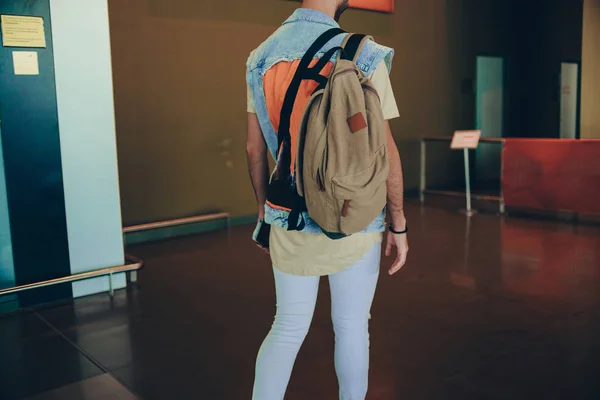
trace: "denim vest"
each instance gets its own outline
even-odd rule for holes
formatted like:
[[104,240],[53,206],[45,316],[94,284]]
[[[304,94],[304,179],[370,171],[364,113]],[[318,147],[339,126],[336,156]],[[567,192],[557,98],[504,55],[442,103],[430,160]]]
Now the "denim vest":
[[[315,10],[300,8],[292,14],[275,33],[250,54],[247,63],[247,74],[246,78],[252,94],[257,115],[268,148],[275,161],[277,157],[278,136],[270,121],[267,109],[263,85],[263,76],[271,67],[280,62],[284,61],[288,62],[301,59],[314,41],[327,30],[339,27],[336,21],[327,15]],[[379,64],[384,60],[389,72],[394,53],[392,49],[377,44],[370,40],[363,48],[358,58],[357,65],[367,76],[371,76]],[[287,230],[289,212],[272,208],[265,205],[265,222]],[[322,233],[320,227],[304,212],[302,216],[305,222],[305,226],[302,232],[315,234]],[[379,232],[385,230],[384,211],[368,228],[364,232]],[[319,58],[330,48],[341,45],[345,35],[341,34],[334,38],[315,56]]]

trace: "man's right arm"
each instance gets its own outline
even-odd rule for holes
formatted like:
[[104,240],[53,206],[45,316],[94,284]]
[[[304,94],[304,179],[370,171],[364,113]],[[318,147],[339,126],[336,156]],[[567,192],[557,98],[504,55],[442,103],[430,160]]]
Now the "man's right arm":
[[[389,122],[386,121],[388,157],[389,157],[390,171],[387,182],[388,200],[388,211],[392,227],[397,231],[402,231],[406,229],[407,223],[404,211],[404,189],[402,165],[400,155],[397,146],[390,129]],[[390,276],[394,274],[402,268],[406,262],[408,250],[408,245],[407,234],[395,234],[390,231],[388,233],[386,249],[386,256],[391,256],[393,247],[397,247],[397,254],[396,259],[389,271]]]
[[[399,117],[399,112],[393,92],[388,69],[385,63],[381,62],[372,76],[371,79],[380,96],[387,134],[387,147],[389,160],[390,170],[387,182],[388,200],[388,211],[391,224],[395,231],[403,231],[406,227],[406,219],[404,213],[404,187],[402,167],[400,155],[395,141],[392,135],[388,120]],[[390,230],[387,237],[386,256],[390,257],[395,246],[397,249],[396,259],[389,271],[390,275],[399,271],[404,265],[406,261],[408,250],[407,234],[393,234]]]
[[268,154],[267,148],[256,113],[248,112],[248,127],[246,148],[248,167],[258,206],[259,219],[263,220],[269,177]]
[[389,122],[386,121],[387,137],[387,145],[390,168],[390,172],[387,181],[388,203],[388,209],[390,216],[392,225],[395,230],[404,230],[406,225],[406,219],[404,213],[404,187],[402,166],[399,152],[396,144],[390,129]]

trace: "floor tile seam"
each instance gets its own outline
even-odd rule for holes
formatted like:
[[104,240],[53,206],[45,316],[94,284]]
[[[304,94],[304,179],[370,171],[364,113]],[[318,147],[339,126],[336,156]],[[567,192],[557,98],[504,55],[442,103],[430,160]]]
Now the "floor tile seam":
[[40,321],[46,325],[60,337],[65,341],[72,347],[76,349],[79,353],[87,359],[95,366],[103,372],[103,373],[108,375],[122,386],[138,399],[142,400],[140,396],[125,382],[120,379],[116,376],[98,360],[78,345],[64,334],[60,329],[55,326],[35,310],[33,313]]

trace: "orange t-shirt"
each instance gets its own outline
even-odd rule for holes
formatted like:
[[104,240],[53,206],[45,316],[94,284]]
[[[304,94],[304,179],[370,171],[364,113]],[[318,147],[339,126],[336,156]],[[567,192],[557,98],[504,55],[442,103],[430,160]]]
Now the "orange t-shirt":
[[[266,103],[270,121],[276,133],[279,128],[281,111],[287,90],[297,70],[301,60],[296,60],[291,62],[281,62],[276,64],[267,71],[263,78],[263,84]],[[290,165],[292,175],[295,163],[297,147],[297,139],[300,126],[303,115],[309,100],[318,85],[317,81],[311,80],[303,80],[300,85],[291,116],[290,125],[291,147],[291,161]],[[333,67],[333,62],[328,62],[320,73],[326,77],[331,73]],[[314,59],[308,67],[314,66],[319,59]]]

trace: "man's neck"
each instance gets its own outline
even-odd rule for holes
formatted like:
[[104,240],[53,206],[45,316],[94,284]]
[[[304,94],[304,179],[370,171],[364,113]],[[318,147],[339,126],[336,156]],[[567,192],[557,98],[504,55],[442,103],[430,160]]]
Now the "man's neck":
[[326,14],[332,18],[336,17],[335,16],[337,6],[336,6],[335,2],[319,0],[304,0],[302,6],[304,8],[315,10]]

